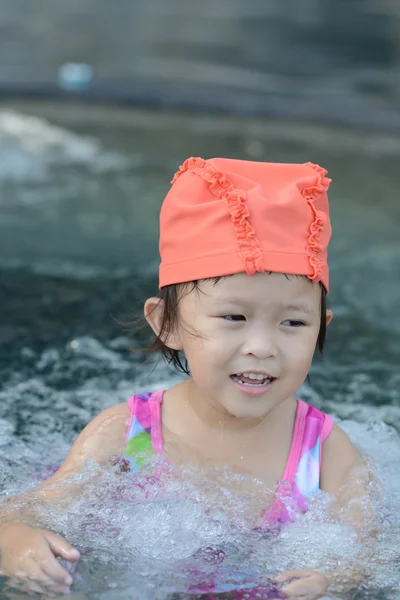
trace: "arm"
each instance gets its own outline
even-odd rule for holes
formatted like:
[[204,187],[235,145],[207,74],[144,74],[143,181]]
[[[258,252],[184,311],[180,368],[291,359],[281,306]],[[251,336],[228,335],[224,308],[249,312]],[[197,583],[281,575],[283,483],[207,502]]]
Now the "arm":
[[[323,444],[320,488],[335,496],[330,505],[330,512],[333,518],[348,524],[355,530],[364,549],[371,551],[371,543],[376,542],[378,531],[376,519],[371,500],[371,491],[376,489],[372,473],[367,461],[362,457],[346,434],[335,424],[331,433]],[[282,591],[289,596],[295,596],[302,593],[314,593],[313,598],[318,598],[329,590],[343,592],[356,588],[361,581],[369,576],[363,564],[368,564],[368,558],[364,558],[363,562],[359,561],[344,568],[339,568],[323,572],[315,571],[308,569],[287,571],[277,578],[278,583],[295,578],[299,579],[283,587]]]
[[75,483],[73,478],[82,472],[88,461],[94,461],[102,467],[115,463],[123,452],[126,431],[129,419],[129,409],[127,404],[120,404],[107,409],[95,417],[82,431],[73,445],[64,462],[52,476],[37,486],[35,490],[7,499],[0,513],[0,532],[6,524],[15,520],[35,525],[34,506],[38,503],[50,501],[62,502],[77,496],[85,483]]
[[74,476],[82,472],[87,461],[94,461],[103,467],[116,462],[123,452],[126,431],[129,419],[129,408],[125,403],[107,409],[93,419],[81,433],[75,442],[64,462],[54,475],[42,483],[34,490],[6,500],[1,508],[0,515],[0,574],[17,579],[34,591],[43,592],[45,588],[57,593],[65,593],[64,585],[71,585],[72,579],[56,560],[57,555],[69,560],[76,560],[80,554],[70,544],[53,532],[38,528],[36,507],[50,502],[67,503],[82,491],[86,481],[74,482]]
[[331,506],[332,515],[342,521],[347,523],[355,529],[361,541],[367,540],[371,535],[375,540],[378,533],[376,518],[372,505],[371,496],[372,492],[378,492],[377,483],[374,478],[371,468],[365,457],[361,456],[345,433],[336,424],[325,442],[322,453],[321,489],[336,496]]

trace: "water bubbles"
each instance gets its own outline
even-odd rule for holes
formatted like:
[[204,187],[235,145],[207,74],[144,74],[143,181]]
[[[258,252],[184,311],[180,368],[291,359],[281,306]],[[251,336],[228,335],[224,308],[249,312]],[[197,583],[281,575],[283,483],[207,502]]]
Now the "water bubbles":
[[322,563],[327,565],[332,562],[338,564],[342,560],[352,558],[360,549],[356,532],[348,525],[334,521],[326,515],[322,522],[318,522],[318,518],[313,519],[313,510],[304,519],[300,519],[283,529],[280,535],[280,543],[276,550],[276,561],[279,553],[279,560],[286,562],[285,568],[310,568],[319,570]]
[[132,532],[131,541],[136,542],[141,554],[150,558],[170,560],[178,560],[189,557],[201,548],[204,543],[211,545],[217,543],[220,531],[215,531],[209,522],[203,509],[200,504],[185,500],[166,499],[152,502],[136,508],[131,518]]
[[60,354],[59,351],[53,348],[51,348],[44,351],[41,356],[36,365],[36,369],[40,372],[45,370],[50,367],[54,366],[60,358]]
[[121,358],[120,354],[112,350],[107,349],[99,342],[95,339],[90,337],[82,337],[72,340],[69,344],[69,346],[74,353],[107,363],[112,369],[125,370],[131,366],[130,364],[123,360]]
[[0,446],[6,446],[11,443],[13,435],[14,435],[15,431],[13,424],[3,419],[0,419]]

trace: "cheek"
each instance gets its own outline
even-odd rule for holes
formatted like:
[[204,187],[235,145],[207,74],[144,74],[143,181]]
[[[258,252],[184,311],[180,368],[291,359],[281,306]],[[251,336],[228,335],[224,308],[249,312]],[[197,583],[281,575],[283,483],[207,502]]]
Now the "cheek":
[[202,330],[198,337],[186,336],[184,343],[184,352],[190,368],[191,373],[194,378],[199,378],[203,377],[212,378],[229,360],[232,353],[232,345],[231,341],[227,341],[225,336],[216,334],[216,332]]
[[215,347],[215,338],[208,332],[204,330],[204,328],[197,327],[196,331],[192,333],[185,331],[182,337],[183,350],[184,350],[188,362],[192,362],[195,364],[201,364],[210,361],[210,355],[217,354],[217,350]]
[[284,354],[296,369],[308,368],[314,356],[317,334],[311,331],[309,333],[301,335],[294,335],[285,340],[285,350]]
[[214,335],[209,335],[196,340],[194,346],[192,343],[192,351],[191,353],[194,360],[205,365],[215,365],[222,362],[228,353],[229,347],[222,338]]
[[198,336],[194,339],[188,341],[194,352],[198,352],[203,354],[218,355],[223,351],[226,351],[233,341],[232,337],[232,333],[230,334],[221,326],[217,320],[208,320],[205,322],[200,320],[197,325],[197,332]]
[[211,351],[204,340],[196,340],[195,343],[192,341],[190,349],[185,350],[185,354],[189,367],[192,378],[203,387],[207,387],[212,386],[215,378],[215,373],[220,371],[219,366],[221,365],[217,361],[221,358],[219,353]]

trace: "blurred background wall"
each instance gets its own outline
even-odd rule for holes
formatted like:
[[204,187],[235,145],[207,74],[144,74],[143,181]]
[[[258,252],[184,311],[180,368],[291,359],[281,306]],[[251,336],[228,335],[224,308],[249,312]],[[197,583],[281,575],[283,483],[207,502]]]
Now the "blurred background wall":
[[63,94],[58,82],[60,67],[66,63],[86,63],[94,69],[91,85],[80,95],[161,106],[207,108],[290,117],[400,129],[400,0],[201,0],[113,0],[0,0],[0,94],[23,92],[36,95]]

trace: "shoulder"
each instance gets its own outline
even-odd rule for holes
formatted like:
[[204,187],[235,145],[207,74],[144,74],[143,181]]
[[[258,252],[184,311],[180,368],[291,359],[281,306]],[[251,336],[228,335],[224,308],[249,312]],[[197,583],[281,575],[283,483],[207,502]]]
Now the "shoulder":
[[336,494],[341,486],[345,481],[347,476],[354,466],[361,458],[360,454],[344,431],[338,426],[334,424],[330,433],[323,444],[322,449],[322,456],[320,488],[325,491],[331,493]]
[[102,452],[107,454],[115,448],[120,445],[121,440],[124,441],[127,426],[129,422],[130,414],[130,409],[127,403],[121,403],[108,408],[97,415],[83,430],[74,444],[79,444],[81,450],[84,450],[88,456],[92,449],[101,450],[100,445],[105,442]]
[[102,465],[106,464],[119,457],[123,451],[125,442],[126,433],[130,417],[130,409],[127,403],[122,403],[106,409],[97,415],[82,431],[76,440],[64,462],[52,478],[53,481],[61,479],[81,471],[87,461],[94,461]]

